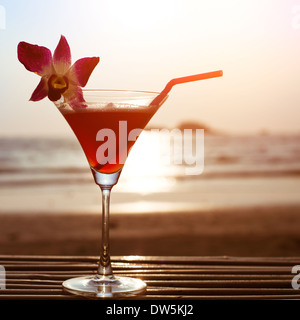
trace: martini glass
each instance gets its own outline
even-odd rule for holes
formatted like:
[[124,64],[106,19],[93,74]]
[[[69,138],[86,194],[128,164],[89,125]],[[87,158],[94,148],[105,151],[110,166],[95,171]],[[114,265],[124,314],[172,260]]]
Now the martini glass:
[[76,109],[62,100],[54,102],[74,132],[88,160],[96,184],[100,186],[102,193],[102,238],[100,259],[96,275],[73,278],[63,282],[64,289],[70,293],[99,298],[107,298],[140,294],[146,290],[146,284],[139,279],[127,277],[118,277],[113,274],[110,257],[109,232],[109,211],[111,188],[116,185],[129,152],[139,135],[160,106],[165,102],[172,87],[177,84],[223,76],[222,70],[172,79],[161,93],[141,91],[113,90],[83,90],[83,102],[76,104]]
[[127,277],[118,277],[113,274],[110,257],[109,232],[109,213],[110,195],[112,187],[116,185],[129,152],[142,130],[168,96],[166,95],[158,102],[154,102],[160,93],[137,91],[109,90],[83,90],[84,102],[74,110],[68,103],[61,101],[54,102],[74,132],[87,158],[96,184],[100,186],[102,193],[102,239],[100,259],[96,275],[75,278],[64,281],[63,286],[66,291],[79,295],[102,298],[134,295],[144,292],[147,285],[139,279]]

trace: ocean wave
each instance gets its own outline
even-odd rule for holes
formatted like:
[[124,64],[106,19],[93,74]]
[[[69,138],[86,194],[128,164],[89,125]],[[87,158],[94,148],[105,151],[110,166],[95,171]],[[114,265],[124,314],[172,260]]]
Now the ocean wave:
[[0,175],[9,174],[35,174],[33,175],[42,174],[79,174],[88,172],[89,170],[88,166],[84,166],[86,167],[26,167],[8,167],[0,168]]
[[[18,175],[14,177],[10,176],[6,176],[0,179],[0,188],[20,187],[31,186],[44,186],[81,185],[94,183],[93,182],[92,174],[84,170],[66,171],[57,169],[55,174],[43,175],[37,174],[28,176],[22,175]],[[196,175],[190,175],[180,174],[159,176],[155,177],[158,184],[160,179],[171,178],[179,182],[181,181],[198,180],[223,179],[256,178],[290,177],[300,177],[300,167],[299,169],[287,170],[278,170],[234,171],[203,172],[202,174]],[[124,176],[124,180],[129,179],[148,179],[149,177],[145,175],[137,175],[132,177]]]
[[204,172],[200,175],[185,175],[177,176],[176,179],[179,180],[201,179],[218,179],[245,178],[261,178],[284,177],[300,177],[300,167],[299,169],[289,170],[270,170],[266,171],[260,170],[255,171],[251,170],[247,171],[233,171],[211,172]]
[[93,179],[91,175],[90,179],[88,178],[81,178],[83,177],[78,178],[74,177],[66,178],[66,177],[50,179],[22,179],[4,180],[0,180],[0,188],[14,187],[35,186],[50,186],[80,184],[89,184],[93,182]]

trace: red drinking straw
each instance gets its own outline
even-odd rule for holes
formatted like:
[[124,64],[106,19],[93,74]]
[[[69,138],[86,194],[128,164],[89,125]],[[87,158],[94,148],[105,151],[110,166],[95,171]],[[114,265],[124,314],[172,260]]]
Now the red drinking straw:
[[217,70],[219,71],[216,71],[205,73],[194,75],[177,78],[173,79],[167,83],[166,87],[163,90],[152,102],[151,105],[155,105],[159,106],[163,103],[167,96],[167,95],[170,91],[174,85],[184,83],[195,81],[208,79],[223,76],[223,71],[221,70]]

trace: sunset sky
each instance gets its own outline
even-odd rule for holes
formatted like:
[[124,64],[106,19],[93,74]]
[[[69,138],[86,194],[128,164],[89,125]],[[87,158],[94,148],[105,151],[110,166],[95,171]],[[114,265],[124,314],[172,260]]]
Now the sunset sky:
[[160,91],[171,78],[222,69],[224,77],[174,87],[168,100],[151,121],[151,125],[174,127],[184,120],[193,119],[229,133],[256,133],[264,129],[273,132],[300,132],[299,122],[300,114],[300,0],[275,1],[271,0],[214,0],[210,1],[192,0],[54,0],[49,1],[27,0],[0,0],[0,5],[5,13],[5,29],[0,29],[0,95],[1,99],[0,124],[0,136],[39,135],[67,136],[72,133],[49,99],[38,102],[29,102],[28,99],[39,81],[39,77],[27,71],[17,60],[17,44],[21,41],[42,45],[54,50],[62,33],[68,39],[73,55],[73,61],[86,56],[100,56],[100,62],[94,71],[88,83],[88,88],[111,89],[128,89]]

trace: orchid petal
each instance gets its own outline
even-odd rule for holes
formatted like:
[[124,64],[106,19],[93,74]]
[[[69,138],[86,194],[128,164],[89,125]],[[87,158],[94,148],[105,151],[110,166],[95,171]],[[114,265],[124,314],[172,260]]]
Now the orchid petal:
[[100,58],[98,57],[90,57],[88,58],[83,58],[76,61],[72,66],[68,74],[69,78],[77,83],[83,88],[86,84],[92,72],[96,66],[99,62]]
[[36,45],[34,45],[24,42],[20,42],[18,45],[18,58],[20,62],[24,65],[26,69],[32,72],[35,72],[41,76],[48,74],[50,72],[52,63],[52,56],[51,52],[48,48]]
[[44,77],[42,77],[38,85],[32,94],[30,101],[39,101],[46,97],[48,94],[48,90],[47,79]]
[[69,104],[73,109],[80,108],[86,108],[87,106],[84,99],[83,94],[81,87],[71,84],[70,85],[68,89],[63,95],[65,99],[65,102]]
[[63,75],[67,72],[71,65],[71,53],[69,45],[65,37],[62,35],[53,55],[53,62],[56,73],[59,74]]

